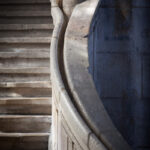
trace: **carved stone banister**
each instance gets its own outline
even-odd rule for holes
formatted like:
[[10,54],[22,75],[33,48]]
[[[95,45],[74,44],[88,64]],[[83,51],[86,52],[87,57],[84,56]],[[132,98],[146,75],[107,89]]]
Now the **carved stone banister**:
[[[52,139],[53,143],[52,146],[53,150],[120,150],[130,150],[130,147],[122,137],[113,124],[102,103],[98,96],[91,77],[88,71],[88,35],[91,22],[95,11],[98,4],[99,0],[88,0],[76,6],[73,11],[70,8],[75,5],[74,1],[68,7],[71,11],[68,13],[70,17],[69,21],[68,26],[65,20],[66,13],[61,10],[56,0],[51,0],[52,6],[52,14],[54,21],[55,28],[54,29],[51,45],[51,67],[52,77],[53,113]],[[64,0],[63,2],[68,2]]]

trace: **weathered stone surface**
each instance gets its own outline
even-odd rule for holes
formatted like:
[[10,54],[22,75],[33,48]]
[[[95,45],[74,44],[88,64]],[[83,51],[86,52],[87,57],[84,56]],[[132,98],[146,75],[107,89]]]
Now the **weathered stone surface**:
[[34,116],[26,115],[1,115],[0,118],[0,132],[7,133],[48,133],[50,132],[51,118],[50,116],[45,116],[39,115]]
[[7,135],[7,133],[3,134],[5,133],[0,133],[0,145],[1,149],[6,150],[14,150],[12,149],[19,150],[27,150],[25,149],[32,150],[47,150],[48,148],[48,142],[49,134],[43,133],[45,134],[41,133],[34,133],[30,134],[26,133],[20,133],[12,134],[8,133]]
[[39,98],[29,97],[19,97],[11,98],[7,97],[9,98],[0,98],[0,114],[4,115],[5,114],[10,114],[31,115],[51,115],[51,108],[52,102],[51,98],[47,98],[43,97]]
[[50,45],[53,27],[53,24],[50,9],[51,6],[49,0],[5,0],[1,0],[0,3],[0,133],[0,149],[5,150],[47,150],[50,133],[51,123],[51,93],[50,70]]
[[45,67],[19,67],[21,68],[17,67],[19,68],[0,68],[0,73],[5,73],[16,74],[14,73],[18,74],[16,73],[21,74],[47,74],[51,71],[49,71],[49,68]]
[[98,1],[89,1],[76,6],[73,12],[68,25],[65,36],[64,53],[65,70],[70,91],[74,99],[74,102],[78,110],[90,128],[98,138],[99,144],[94,145],[99,147],[96,148],[91,146],[92,149],[110,149],[121,150],[119,149],[125,150],[130,149],[130,147],[115,127],[110,118],[103,105],[101,100],[99,98],[91,77],[88,70],[88,42],[87,38],[89,33],[89,29],[94,10],[96,5]]
[[[62,40],[59,39],[60,35],[62,35],[64,27],[64,19],[60,10],[57,5],[53,5],[55,6],[52,10],[52,15],[54,18],[55,26],[56,24],[54,31],[55,31],[52,38],[51,49],[51,62],[52,76],[53,96],[54,101],[53,102],[53,121],[52,130],[54,134],[53,135],[53,148],[55,149],[66,149],[67,144],[69,149],[70,148],[70,150],[74,149],[78,149],[78,150],[82,149],[87,150],[92,149],[90,150],[97,149],[105,149],[105,148],[101,146],[103,145],[98,139],[98,141],[97,145],[93,144],[92,146],[92,144],[95,139],[91,141],[91,145],[89,145],[89,137],[92,131],[89,128],[85,123],[85,122],[78,112],[76,107],[73,104],[72,100],[69,96],[63,83],[61,74],[58,62],[58,55],[60,55],[60,51],[62,51],[59,46],[62,44]],[[69,37],[65,39],[67,40],[71,40],[71,38]],[[78,42],[74,43],[77,47]],[[79,47],[83,45],[84,48],[84,45],[80,43]],[[74,59],[72,59],[73,64],[74,63]],[[89,111],[91,111],[90,108]],[[61,144],[61,148],[60,147]]]
[[25,0],[27,1],[21,0],[12,0],[14,1],[10,0],[6,0],[4,1],[0,1],[0,4],[39,4],[44,3],[49,4],[49,0]]
[[54,25],[53,27],[53,24],[39,24],[41,25],[37,24],[0,24],[0,30],[29,30],[33,29],[31,30],[40,29],[38,30],[42,29],[49,30],[49,29],[53,29]]

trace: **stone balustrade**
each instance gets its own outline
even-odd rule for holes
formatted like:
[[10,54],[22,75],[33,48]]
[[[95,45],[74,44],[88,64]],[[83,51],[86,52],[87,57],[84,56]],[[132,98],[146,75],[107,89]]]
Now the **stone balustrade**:
[[[51,63],[52,81],[53,109],[52,142],[52,146],[53,150],[130,150],[129,146],[117,130],[113,124],[102,103],[97,93],[92,79],[88,71],[88,35],[91,22],[95,11],[99,1],[97,0],[88,0],[82,3],[75,6],[75,1],[68,1],[70,2],[67,6],[67,1],[65,0],[62,2],[54,0],[51,0],[52,12],[55,27],[53,33],[51,45]],[[69,10],[68,13],[63,12],[62,4],[66,7],[64,11]],[[71,16],[68,23],[65,15],[70,16],[71,13]]]

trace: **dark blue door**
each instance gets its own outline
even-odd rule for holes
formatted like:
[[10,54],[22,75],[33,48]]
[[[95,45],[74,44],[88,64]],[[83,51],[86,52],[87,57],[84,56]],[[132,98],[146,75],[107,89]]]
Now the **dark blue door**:
[[128,142],[135,150],[150,150],[150,0],[101,0],[100,4],[97,10],[94,18],[92,23],[89,38],[89,51],[90,73],[92,74],[94,82],[100,97],[102,99],[103,103],[114,123],[123,136]]

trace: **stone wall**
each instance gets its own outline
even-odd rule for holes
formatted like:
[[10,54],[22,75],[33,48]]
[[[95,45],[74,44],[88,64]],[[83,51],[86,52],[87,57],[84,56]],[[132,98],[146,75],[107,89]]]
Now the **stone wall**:
[[149,55],[149,40],[150,22],[148,21],[150,18],[150,2],[146,0],[124,0],[123,2],[119,0],[118,1],[114,0],[102,0],[96,13],[92,23],[89,39],[89,49],[90,71],[93,77],[99,95],[102,100],[105,107],[112,119],[114,123],[117,128],[132,147],[136,150],[145,150],[145,148],[150,149],[150,145],[149,141],[150,137],[149,126],[150,128],[149,89],[149,66],[150,62]]

